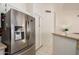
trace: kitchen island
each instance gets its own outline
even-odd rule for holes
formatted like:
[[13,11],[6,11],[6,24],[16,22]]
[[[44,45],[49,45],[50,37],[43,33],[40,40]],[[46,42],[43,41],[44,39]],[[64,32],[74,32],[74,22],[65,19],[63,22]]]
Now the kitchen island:
[[79,35],[77,34],[69,34],[65,35],[67,34],[57,33],[52,33],[53,37],[53,54],[56,55],[77,55],[78,53],[78,52],[79,46],[78,48],[79,44]]

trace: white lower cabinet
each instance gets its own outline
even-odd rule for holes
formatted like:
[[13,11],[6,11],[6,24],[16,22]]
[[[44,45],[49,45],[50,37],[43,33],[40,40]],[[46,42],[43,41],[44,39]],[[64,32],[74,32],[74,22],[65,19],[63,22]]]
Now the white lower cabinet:
[[76,40],[69,38],[61,36],[58,36],[54,35],[54,37],[53,44],[54,42],[53,46],[54,50],[53,48],[53,54],[56,55],[76,55],[77,53],[77,40]]

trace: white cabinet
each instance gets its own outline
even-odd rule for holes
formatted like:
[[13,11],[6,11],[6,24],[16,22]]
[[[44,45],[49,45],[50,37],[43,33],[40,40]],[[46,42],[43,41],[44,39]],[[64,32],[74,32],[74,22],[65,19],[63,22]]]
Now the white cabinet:
[[53,54],[56,55],[76,55],[77,49],[77,40],[65,37],[56,35],[54,35],[53,46],[54,49]]

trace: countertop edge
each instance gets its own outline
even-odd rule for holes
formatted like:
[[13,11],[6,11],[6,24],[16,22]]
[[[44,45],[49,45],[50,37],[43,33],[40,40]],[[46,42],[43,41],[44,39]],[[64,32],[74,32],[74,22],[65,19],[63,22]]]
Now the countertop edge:
[[[68,35],[56,33],[51,33],[54,35],[63,37],[76,40],[79,40],[79,38],[78,38]],[[76,34],[75,33],[75,35],[76,35]]]

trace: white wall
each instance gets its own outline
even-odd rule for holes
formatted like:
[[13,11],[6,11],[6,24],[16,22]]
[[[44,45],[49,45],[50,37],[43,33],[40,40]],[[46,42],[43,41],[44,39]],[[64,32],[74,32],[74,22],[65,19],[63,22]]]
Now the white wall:
[[55,15],[54,13],[55,19],[54,17],[55,21],[55,32],[61,32],[61,28],[62,24],[65,24],[65,22],[63,18],[63,4],[55,4],[54,7],[54,11]]
[[[26,13],[30,15],[32,15],[33,11],[33,4],[31,3],[7,3],[7,8],[6,6],[7,11],[11,8],[16,9],[22,12]],[[5,12],[5,3],[0,3],[1,9],[0,10],[1,12]]]
[[[49,50],[50,52],[50,48],[52,51],[52,40],[53,42],[52,38],[52,34],[50,33],[53,33],[54,29],[53,31],[54,26],[53,28],[54,22],[53,24],[54,18],[53,14],[54,16],[54,12],[53,5],[48,3],[44,4],[42,3],[38,3],[33,5],[35,6],[33,7],[34,9],[33,10],[34,14],[38,15],[40,18],[40,36],[41,34],[40,38],[41,42],[42,43],[38,42],[39,43],[46,47],[48,47],[48,48],[47,52]],[[47,13],[44,11],[49,10],[51,11],[51,13]],[[50,53],[52,53],[51,51]],[[38,18],[38,20],[39,20],[39,19]]]
[[33,15],[33,3],[26,3],[26,11],[32,15]]
[[8,3],[8,7],[6,8],[10,9],[8,8],[13,8],[18,10],[27,14],[32,15],[33,5],[30,3]]
[[79,25],[78,27],[79,23],[79,16],[78,18],[79,12],[79,6],[78,8],[79,4],[61,4],[61,6],[57,5],[55,9],[56,15],[56,32],[59,32],[64,33],[62,31],[63,27],[68,27],[69,29],[69,33],[71,33],[78,32],[79,34]]
[[[40,15],[42,19],[41,20],[41,28],[40,26],[41,32],[41,40],[42,42],[41,43],[45,46],[47,47],[49,45],[52,47],[51,45],[53,45],[53,38],[51,37],[54,37],[49,34],[54,32],[54,25],[53,27],[54,23],[53,25],[54,20],[56,20],[56,32],[60,32],[63,33],[62,30],[62,28],[66,26],[67,25],[69,29],[69,33],[78,32],[79,30],[78,31],[79,19],[78,21],[79,18],[77,16],[79,12],[78,4],[74,5],[76,4],[35,4],[35,9],[34,9],[36,14]],[[50,10],[53,12],[51,13],[50,14],[45,12],[45,10]],[[49,47],[47,51],[50,50]],[[56,19],[54,17],[55,15]]]
[[37,49],[42,46],[42,42],[41,35],[42,31],[41,33],[41,24],[43,23],[39,22],[42,20],[42,17],[39,10],[40,10],[40,8],[39,4],[33,4],[33,15],[35,18],[35,27],[36,39],[36,49]]
[[69,26],[70,32],[69,30],[70,33],[77,32],[79,33],[79,25],[78,27],[79,23],[79,16],[78,18],[79,12],[79,4],[64,4],[63,8],[64,10],[64,20],[66,20],[66,22],[70,27]]

